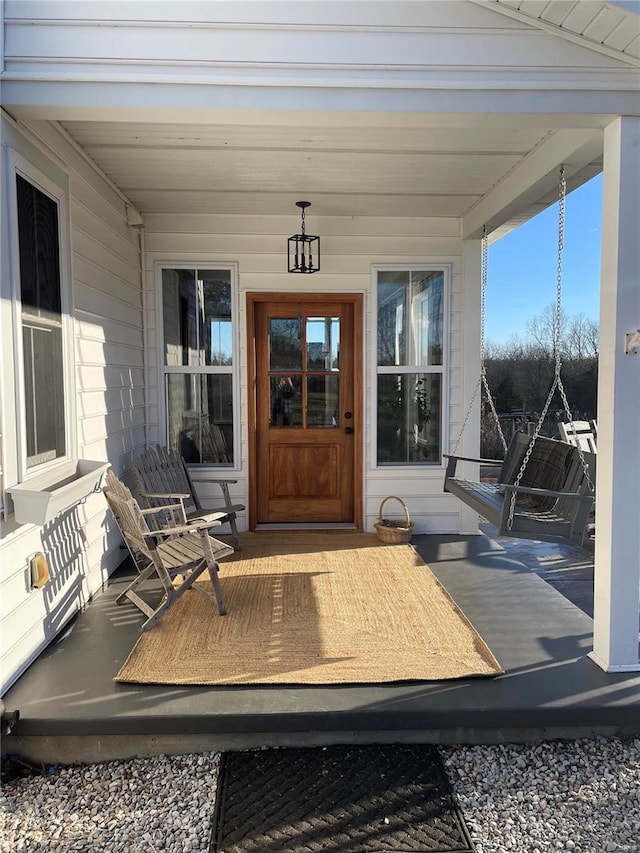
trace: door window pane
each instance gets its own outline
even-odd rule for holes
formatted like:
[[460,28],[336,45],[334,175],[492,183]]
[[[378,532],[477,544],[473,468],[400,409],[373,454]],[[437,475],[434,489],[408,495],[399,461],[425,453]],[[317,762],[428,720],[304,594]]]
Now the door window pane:
[[301,376],[279,376],[271,376],[269,380],[270,386],[270,397],[271,427],[302,427],[302,411]]
[[298,371],[302,370],[302,346],[300,321],[296,318],[269,318],[269,336],[270,370]]
[[232,378],[230,374],[167,374],[167,403],[169,446],[178,450],[187,463],[229,465],[233,462],[233,427]]
[[382,374],[378,376],[377,432],[378,464],[440,462],[441,376],[437,374],[403,373],[399,374]]
[[334,371],[339,369],[340,320],[335,317],[308,317],[306,323],[307,370],[329,370]]
[[308,375],[307,380],[307,428],[336,428],[339,424],[339,377],[335,375]]

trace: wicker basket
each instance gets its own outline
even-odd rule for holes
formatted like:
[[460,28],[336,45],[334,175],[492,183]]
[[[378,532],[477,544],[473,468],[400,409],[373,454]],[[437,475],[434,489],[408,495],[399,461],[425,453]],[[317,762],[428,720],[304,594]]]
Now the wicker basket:
[[[398,496],[388,496],[382,500],[379,508],[378,517],[375,527],[377,532],[377,538],[381,541],[388,544],[405,544],[410,542],[414,525],[410,518],[410,514],[406,505]],[[382,514],[385,503],[390,500],[394,500],[400,502],[405,514],[405,522],[391,522],[382,518]]]

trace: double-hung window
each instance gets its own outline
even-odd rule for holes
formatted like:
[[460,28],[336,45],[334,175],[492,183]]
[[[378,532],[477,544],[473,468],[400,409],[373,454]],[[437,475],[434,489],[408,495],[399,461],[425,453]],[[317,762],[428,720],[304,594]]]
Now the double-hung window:
[[18,246],[19,284],[16,302],[22,354],[20,399],[22,414],[20,429],[22,448],[20,477],[26,476],[37,468],[65,457],[69,453],[67,429],[64,357],[64,319],[61,280],[59,201],[17,172],[15,176]]
[[188,463],[232,467],[235,450],[233,352],[234,348],[233,307],[235,296],[235,268],[212,266],[202,267],[162,267],[161,275],[163,375],[168,447],[177,449]]
[[[75,387],[72,361],[73,335],[67,196],[68,177],[42,158],[39,169],[9,146],[3,150],[7,172],[7,241],[3,240],[0,318],[2,330],[0,343],[3,371],[0,383],[2,472],[2,486],[10,495],[11,487],[41,476],[54,478],[56,470],[75,454]],[[7,519],[12,511],[12,503],[0,492],[0,508]]]
[[64,394],[63,345],[58,216],[58,208],[56,202],[20,175],[16,175],[19,247],[21,320],[24,380],[26,463],[27,470],[66,455]]
[[441,463],[444,375],[444,327],[447,272],[444,268],[420,269],[377,269],[377,462],[378,466]]

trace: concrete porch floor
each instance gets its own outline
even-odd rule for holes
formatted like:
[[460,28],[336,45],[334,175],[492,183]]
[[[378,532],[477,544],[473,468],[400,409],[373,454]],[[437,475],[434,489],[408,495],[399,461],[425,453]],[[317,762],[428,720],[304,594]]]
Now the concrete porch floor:
[[640,732],[640,673],[606,674],[587,658],[592,636],[592,558],[588,549],[565,549],[546,544],[481,536],[415,536],[412,543],[487,642],[506,672],[498,677],[439,682],[335,686],[184,687],[119,684],[112,681],[135,642],[142,617],[132,606],[114,604],[133,569],[125,563],[108,585],[3,697],[7,711],[20,710],[20,719],[9,736],[4,736],[1,751],[35,761],[69,763],[144,755],[259,746],[384,742],[482,743],[582,737],[592,734],[636,734]]

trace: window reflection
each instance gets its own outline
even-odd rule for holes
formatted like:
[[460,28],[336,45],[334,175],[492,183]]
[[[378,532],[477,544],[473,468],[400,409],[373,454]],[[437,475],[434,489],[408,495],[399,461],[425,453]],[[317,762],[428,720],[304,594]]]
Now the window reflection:
[[336,428],[339,424],[339,377],[335,375],[309,375],[307,379],[307,428]]
[[339,370],[339,362],[340,324],[339,318],[333,317],[308,317],[306,323],[307,369],[312,370]]
[[165,360],[166,366],[219,366],[232,364],[231,282],[229,270],[164,269],[162,273],[163,291],[163,321]]
[[233,462],[232,379],[230,375],[218,374],[168,374],[167,379],[167,406],[169,447],[177,448],[187,463],[228,465]]
[[438,462],[440,457],[440,442],[441,376],[436,374],[401,373],[378,375],[377,433],[378,464],[393,464]]
[[270,370],[295,370],[299,371],[302,367],[302,346],[300,324],[298,318],[269,318]]
[[302,407],[301,376],[279,375],[270,377],[270,398],[271,426],[302,428]]
[[269,389],[270,423],[271,427],[288,427],[314,429],[337,428],[339,421],[339,392],[340,318],[332,316],[269,318]]
[[162,273],[162,321],[168,443],[170,447],[178,449],[189,464],[233,465],[233,376],[232,271],[228,269],[189,268],[163,268]]
[[443,348],[443,310],[444,276],[442,271],[419,272],[411,271],[379,272],[378,297],[378,366],[433,366],[442,364]]

